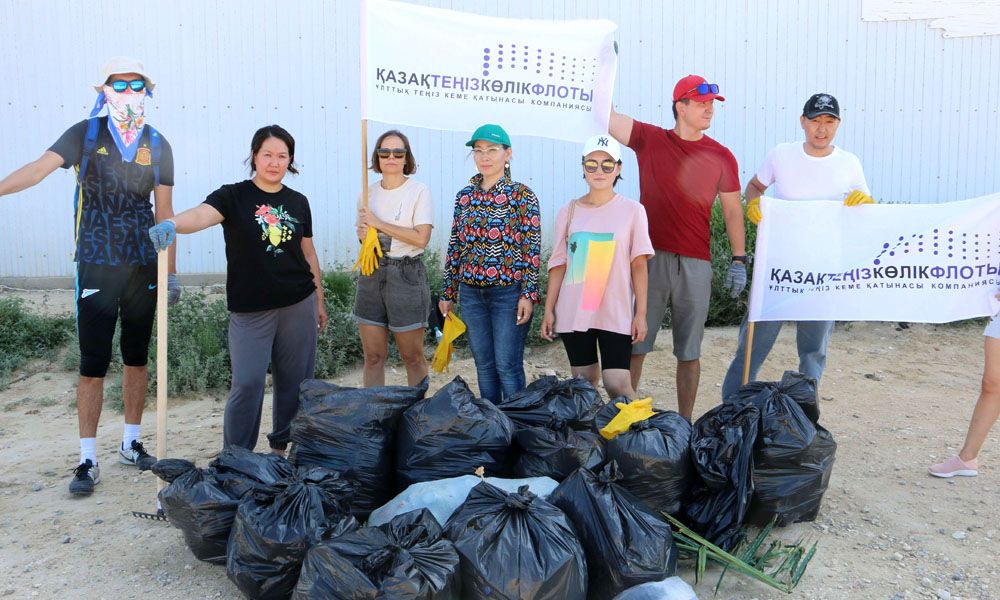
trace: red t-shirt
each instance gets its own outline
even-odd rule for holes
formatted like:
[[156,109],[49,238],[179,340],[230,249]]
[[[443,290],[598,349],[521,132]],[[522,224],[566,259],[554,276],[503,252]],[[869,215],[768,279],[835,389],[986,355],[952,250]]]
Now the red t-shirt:
[[725,147],[706,135],[697,141],[684,141],[671,130],[634,120],[628,146],[635,151],[639,167],[640,201],[647,211],[650,235],[654,248],[704,260],[710,260],[710,217],[712,204],[719,193],[740,191],[737,162],[733,154]]

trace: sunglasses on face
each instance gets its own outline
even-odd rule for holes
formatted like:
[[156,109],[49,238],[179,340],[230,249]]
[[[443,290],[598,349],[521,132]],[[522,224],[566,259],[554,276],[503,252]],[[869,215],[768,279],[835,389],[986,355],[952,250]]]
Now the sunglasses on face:
[[398,159],[406,158],[407,150],[404,148],[378,148],[376,151],[379,158],[386,159],[391,156]]
[[593,159],[588,160],[584,160],[582,164],[587,173],[596,173],[599,167],[605,174],[609,174],[613,173],[618,163],[612,160],[606,160],[599,162]]
[[472,153],[475,159],[482,159],[485,157],[492,159],[496,158],[504,149],[502,146],[493,146],[486,148],[477,148],[473,149]]
[[141,79],[131,80],[132,81],[120,80],[115,80],[109,83],[110,87],[116,92],[120,93],[130,89],[135,92],[141,92],[145,90],[146,85],[145,80]]
[[684,97],[693,92],[697,92],[698,95],[715,94],[719,93],[719,88],[718,84],[701,83],[684,94]]

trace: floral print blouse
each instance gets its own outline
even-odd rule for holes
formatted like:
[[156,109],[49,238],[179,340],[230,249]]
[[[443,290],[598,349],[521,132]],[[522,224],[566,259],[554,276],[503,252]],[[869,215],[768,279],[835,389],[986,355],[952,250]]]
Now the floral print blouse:
[[517,284],[521,285],[521,297],[537,302],[541,240],[538,198],[530,188],[513,180],[506,173],[488,192],[481,189],[482,175],[478,174],[456,195],[454,218],[444,265],[442,300],[453,301],[457,299],[459,283],[477,287],[502,286]]

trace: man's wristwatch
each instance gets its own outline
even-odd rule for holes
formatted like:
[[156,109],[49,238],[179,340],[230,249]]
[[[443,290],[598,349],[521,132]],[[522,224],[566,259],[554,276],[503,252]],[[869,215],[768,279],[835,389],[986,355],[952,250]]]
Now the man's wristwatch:
[[747,263],[747,255],[735,255],[733,256],[732,257],[731,262],[738,262],[736,261],[743,263],[745,266]]

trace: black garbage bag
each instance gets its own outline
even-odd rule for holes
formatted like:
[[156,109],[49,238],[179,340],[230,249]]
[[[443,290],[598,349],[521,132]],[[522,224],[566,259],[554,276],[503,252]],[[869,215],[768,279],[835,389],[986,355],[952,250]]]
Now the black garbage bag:
[[620,484],[644,501],[653,510],[674,514],[679,512],[682,504],[686,500],[691,482],[692,467],[690,446],[692,427],[688,420],[675,411],[663,411],[647,419],[633,423],[628,430],[618,435],[607,443],[606,458],[617,462],[623,476]]
[[460,600],[459,558],[452,542],[444,538],[441,526],[428,510],[420,509],[396,516],[388,523],[375,527],[367,527],[315,545],[307,553],[293,598],[299,600]]
[[754,492],[746,522],[763,526],[775,518],[779,526],[816,519],[831,474],[836,452],[836,444],[829,432],[820,426],[810,415],[818,416],[815,381],[810,377],[794,372],[786,372],[780,382],[772,383],[747,399],[742,388],[738,394],[743,400],[756,406],[760,412],[760,425],[755,449],[753,477]]
[[462,596],[466,600],[583,600],[587,595],[587,569],[585,555],[573,529],[562,511],[529,491],[528,486],[522,486],[517,493],[510,494],[483,481],[471,490],[466,500],[450,518],[445,528],[445,535],[454,542],[461,561]]
[[168,520],[173,526],[181,530],[186,544],[197,559],[216,564],[225,564],[229,535],[240,499],[227,492],[217,477],[214,469],[195,469],[189,470],[175,479],[159,492],[158,498]]
[[414,403],[402,416],[399,422],[397,454],[397,472],[399,487],[404,488],[414,483],[443,479],[473,472],[478,467],[484,467],[488,475],[503,477],[509,474],[512,464],[511,444],[513,427],[509,419],[490,401],[476,397],[461,376],[456,378],[432,396]]
[[353,485],[337,473],[323,468],[313,467],[299,472],[294,480],[287,480],[270,489],[255,490],[240,503],[229,541],[227,557],[227,577],[250,599],[287,599],[292,593],[298,579],[302,562],[308,549],[319,541],[356,530],[360,525],[350,513],[349,501],[353,493]]
[[686,522],[691,528],[711,542],[727,551],[732,550],[742,539],[741,528],[753,494],[753,454],[760,418],[759,410],[752,404],[726,402],[710,410],[695,422],[690,443],[692,458],[697,474],[690,500],[684,508]]
[[515,433],[515,443],[522,450],[514,468],[514,477],[521,478],[546,476],[560,482],[579,467],[594,469],[604,461],[604,445],[602,436],[588,431],[574,431],[564,420],[553,417],[544,427],[520,427]]
[[580,378],[572,378],[560,381],[556,376],[545,376],[533,382],[525,388],[500,402],[498,406],[514,423],[517,427],[542,427],[553,417],[564,420],[571,428],[587,430],[592,428],[595,414],[602,405],[600,394],[587,380]]
[[296,468],[283,457],[270,453],[256,453],[242,447],[230,446],[223,449],[209,465],[216,473],[216,477],[222,486],[235,498],[240,498],[249,492],[262,487],[269,487],[294,476]]
[[179,477],[187,472],[196,468],[195,464],[189,460],[165,458],[157,461],[149,468],[157,477],[170,484]]
[[396,493],[394,461],[398,420],[405,410],[424,397],[429,382],[426,378],[418,387],[392,386],[359,389],[342,387],[317,380],[305,380],[300,387],[300,408],[291,425],[291,439],[293,444],[289,459],[297,465],[318,465],[340,472],[356,484],[352,512],[362,519]]
[[[267,489],[294,475],[294,469],[285,459],[271,454],[256,454],[243,448],[228,448],[223,450],[207,469],[190,468],[174,480],[159,493],[159,500],[169,522],[182,531],[186,545],[198,559],[223,565],[226,560],[227,542],[240,500],[248,493],[257,490]],[[154,472],[160,471],[168,477],[194,463],[178,459],[164,459],[153,465]]]
[[627,588],[646,582],[663,580],[676,572],[677,553],[670,525],[661,516],[621,485],[622,475],[616,462],[611,460],[597,472],[583,467],[564,479],[548,500],[564,511],[571,522],[585,551],[589,572],[589,597],[595,600],[609,599]]

